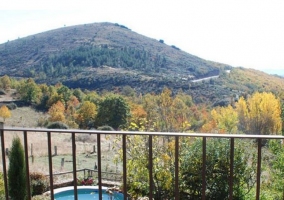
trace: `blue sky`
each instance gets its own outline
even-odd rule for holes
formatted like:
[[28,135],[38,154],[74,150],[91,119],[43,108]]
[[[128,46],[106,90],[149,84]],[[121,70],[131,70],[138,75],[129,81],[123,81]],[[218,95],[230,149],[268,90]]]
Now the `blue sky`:
[[284,74],[284,1],[276,0],[237,0],[178,0],[174,1],[166,0],[101,0],[59,1],[51,0],[47,1],[43,0],[39,1],[29,0],[25,1],[15,0],[2,0],[0,4],[0,43],[1,43],[52,29],[73,25],[97,22],[112,22],[122,24],[136,32],[149,37],[157,39],[163,39],[168,45],[174,45],[187,52],[205,59],[225,63],[234,66],[240,66],[257,69],[268,72],[275,73]]

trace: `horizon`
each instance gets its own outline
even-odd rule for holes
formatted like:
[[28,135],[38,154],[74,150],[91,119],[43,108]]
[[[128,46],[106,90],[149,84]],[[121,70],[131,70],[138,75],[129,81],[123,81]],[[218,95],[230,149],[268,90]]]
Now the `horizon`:
[[253,68],[271,74],[275,74],[284,75],[284,60],[281,55],[284,50],[284,30],[280,27],[284,20],[284,13],[281,8],[284,8],[284,2],[270,3],[263,1],[258,1],[254,0],[249,2],[243,0],[236,2],[230,0],[225,2],[218,0],[213,2],[202,0],[197,2],[181,0],[176,2],[158,0],[154,2],[132,2],[128,0],[121,0],[114,2],[108,0],[96,2],[95,6],[91,7],[86,6],[93,2],[86,0],[82,0],[80,5],[73,0],[67,5],[63,3],[56,3],[55,9],[50,2],[44,1],[40,4],[35,1],[23,4],[19,0],[18,4],[6,2],[5,6],[6,10],[0,10],[0,15],[1,19],[0,26],[3,30],[0,34],[0,44],[5,42],[54,29],[83,24],[104,22],[117,23],[125,26],[137,33],[158,40],[162,38],[167,45],[174,45],[186,52],[204,59],[226,64],[237,67]]

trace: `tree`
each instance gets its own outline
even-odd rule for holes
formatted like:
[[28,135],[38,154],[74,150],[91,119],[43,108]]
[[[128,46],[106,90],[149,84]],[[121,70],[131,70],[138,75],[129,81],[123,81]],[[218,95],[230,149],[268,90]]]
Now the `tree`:
[[280,100],[271,93],[259,93],[257,92],[247,99],[246,104],[242,97],[237,104],[237,110],[240,117],[241,128],[245,128],[243,131],[248,134],[279,134],[282,130],[281,107]]
[[172,124],[171,122],[173,118],[174,117],[172,112],[171,111],[171,107],[173,102],[172,93],[170,89],[166,88],[164,88],[158,99],[158,112],[160,117],[159,122],[161,125],[161,130],[159,131],[163,131],[168,132],[173,131]]
[[93,120],[95,119],[97,112],[97,108],[95,104],[89,101],[84,101],[77,112],[76,120],[79,125],[80,128],[87,128],[88,124]]
[[62,102],[61,101],[57,101],[57,103],[53,104],[50,108],[48,112],[49,116],[50,114],[49,121],[54,122],[59,121],[64,122],[65,120],[65,116],[64,114],[65,108]]
[[235,133],[237,132],[238,118],[238,114],[233,108],[230,104],[228,107],[220,107],[216,109],[213,109],[211,112],[212,117],[217,126],[219,132],[224,133]]
[[11,113],[7,106],[6,105],[2,105],[4,106],[1,106],[0,111],[0,117],[2,117],[4,121],[4,123],[6,118],[10,118],[11,117]]
[[9,196],[10,196],[12,200],[26,200],[27,196],[26,177],[25,163],[24,156],[24,151],[19,137],[17,135],[14,139],[13,137],[12,145],[9,157],[8,181],[9,191]]
[[96,119],[99,126],[105,125],[109,125],[115,129],[117,129],[126,125],[129,117],[130,117],[130,109],[125,99],[118,95],[115,95],[111,94],[107,96],[99,103],[98,113]]
[[9,77],[10,76],[4,75],[6,76],[1,77],[0,82],[1,82],[1,86],[2,86],[4,90],[10,89],[11,85],[11,81]]
[[41,89],[40,88],[34,81],[34,80],[29,78],[29,79],[21,81],[18,87],[19,88],[17,88],[22,100],[26,101],[28,103],[39,103],[41,99],[42,95]]
[[63,85],[57,89],[57,91],[58,95],[62,96],[62,97],[64,101],[64,103],[67,103],[70,99],[72,95],[72,91],[67,87]]
[[147,114],[146,115],[145,127],[145,131],[159,131],[157,125],[156,120],[158,119],[158,115],[157,98],[159,98],[155,95],[149,94],[145,94],[142,99],[142,103],[143,107]]

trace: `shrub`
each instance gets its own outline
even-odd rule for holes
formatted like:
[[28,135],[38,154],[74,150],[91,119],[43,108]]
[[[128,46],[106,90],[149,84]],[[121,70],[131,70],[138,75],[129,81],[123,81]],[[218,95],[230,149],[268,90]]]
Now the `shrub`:
[[7,104],[6,106],[7,106],[9,110],[14,110],[18,107],[17,106],[16,104],[12,102],[12,103]]
[[48,124],[47,127],[49,129],[68,129],[69,127],[65,124],[61,122],[52,122]]
[[2,89],[0,89],[0,95],[5,95],[7,93]]
[[99,130],[103,130],[110,131],[114,131],[114,130],[111,126],[105,125],[106,126],[101,126],[96,129]]
[[48,181],[45,175],[41,173],[37,172],[33,172],[31,173],[30,174],[31,188],[32,192],[32,196],[38,195],[42,194],[47,191],[48,187]]

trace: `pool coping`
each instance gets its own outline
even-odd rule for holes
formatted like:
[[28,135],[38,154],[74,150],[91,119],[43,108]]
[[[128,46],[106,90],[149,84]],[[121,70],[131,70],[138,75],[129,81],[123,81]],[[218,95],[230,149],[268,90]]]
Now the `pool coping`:
[[[65,187],[54,189],[54,195],[59,193],[62,192],[67,191],[74,190],[74,186],[68,186],[66,187]],[[77,189],[94,189],[98,190],[99,188],[99,186],[77,186]],[[107,190],[108,188],[109,187],[104,187],[103,185],[102,190]]]

